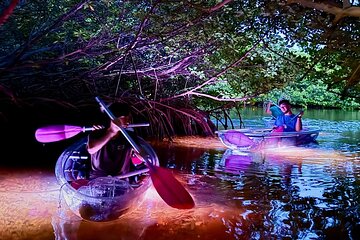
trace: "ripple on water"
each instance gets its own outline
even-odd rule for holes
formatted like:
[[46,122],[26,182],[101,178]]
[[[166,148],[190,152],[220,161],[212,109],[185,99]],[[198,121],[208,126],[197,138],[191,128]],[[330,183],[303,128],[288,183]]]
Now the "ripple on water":
[[[222,159],[225,153],[204,150],[202,154],[184,154],[187,148],[182,148],[181,161],[175,161],[173,157],[170,162],[175,175],[186,187],[194,198],[196,207],[189,210],[181,211],[171,208],[164,203],[153,188],[149,190],[142,204],[129,214],[113,222],[97,223],[83,221],[70,212],[64,213],[58,211],[58,187],[53,173],[22,171],[15,178],[15,173],[0,172],[0,200],[6,207],[0,207],[1,221],[0,235],[12,239],[52,239],[54,234],[60,239],[105,239],[120,235],[124,239],[260,239],[289,238],[324,238],[334,232],[344,240],[348,234],[353,234],[360,221],[358,209],[358,191],[360,171],[359,167],[360,159],[358,153],[341,151],[319,147],[311,148],[286,148],[246,154],[242,153],[226,162]],[[207,144],[206,140],[192,140],[193,146],[187,150],[193,153],[193,147],[199,149]]]
[[23,170],[16,169],[12,169],[0,168],[0,192],[13,193],[25,193],[40,192],[57,191],[59,190],[59,186],[56,180],[55,175],[53,171],[48,171],[33,169],[21,169]]
[[1,169],[0,188],[0,235],[2,239],[49,239],[53,238],[53,233],[50,223],[51,217],[57,208],[58,196],[58,186],[53,173],[36,170],[17,170]]

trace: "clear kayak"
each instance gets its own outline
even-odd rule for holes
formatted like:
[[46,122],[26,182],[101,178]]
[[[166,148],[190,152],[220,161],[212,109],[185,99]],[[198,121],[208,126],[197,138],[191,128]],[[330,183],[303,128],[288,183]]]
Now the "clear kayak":
[[275,124],[275,118],[273,117],[263,117],[262,120],[265,126],[265,128],[272,128]]
[[305,145],[316,141],[317,136],[318,137],[320,130],[319,128],[310,128],[305,128],[301,131],[297,132],[272,132],[271,128],[242,129],[222,130],[216,132],[219,138],[223,144],[227,147],[231,149],[246,150],[257,148],[270,148],[286,146],[294,146]]
[[227,149],[224,153],[218,165],[216,166],[216,170],[223,172],[234,174],[238,174],[245,171],[254,163],[263,163],[264,159],[264,158],[263,154],[259,151],[260,152],[243,151],[239,151],[231,149]]
[[[67,148],[58,159],[55,168],[55,174],[58,182],[61,186],[61,194],[67,205],[76,215],[84,219],[92,221],[109,221],[117,219],[130,210],[141,204],[145,193],[152,183],[148,173],[148,169],[144,163],[138,164],[133,172],[118,176],[108,176],[89,179],[90,171],[91,167],[90,162],[90,157],[86,149],[86,137]],[[159,165],[158,157],[152,147],[142,138],[138,137],[137,141],[140,147],[146,151],[154,165]]]

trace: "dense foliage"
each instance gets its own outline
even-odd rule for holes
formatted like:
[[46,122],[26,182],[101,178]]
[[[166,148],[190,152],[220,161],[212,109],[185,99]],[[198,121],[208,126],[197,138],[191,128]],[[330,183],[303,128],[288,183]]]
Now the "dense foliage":
[[[32,102],[36,99],[52,99],[77,106],[87,103],[93,104],[95,95],[105,96],[108,100],[119,99],[132,103],[139,116],[145,117],[154,123],[161,123],[154,131],[163,135],[181,132],[186,134],[199,133],[211,134],[213,128],[204,120],[212,110],[231,108],[234,102],[246,103],[260,101],[281,94],[289,95],[297,103],[308,107],[312,105],[358,107],[359,98],[360,64],[359,39],[360,34],[359,17],[360,1],[331,1],[291,0],[257,1],[215,0],[177,1],[159,0],[155,1],[125,0],[111,1],[107,0],[93,1],[55,0],[35,1],[3,1],[0,6],[3,21],[0,27],[0,83],[1,97],[13,103]],[[16,3],[16,8],[11,12],[5,10]]]

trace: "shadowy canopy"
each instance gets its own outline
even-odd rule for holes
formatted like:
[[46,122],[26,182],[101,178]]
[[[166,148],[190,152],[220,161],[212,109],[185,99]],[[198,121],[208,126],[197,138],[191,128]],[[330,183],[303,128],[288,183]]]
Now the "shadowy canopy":
[[[88,114],[98,112],[94,97],[99,95],[109,101],[122,101],[132,105],[136,120],[148,120],[151,126],[146,133],[160,138],[177,134],[190,134],[214,135],[214,127],[209,119],[214,112],[247,102],[273,89],[279,89],[291,83],[305,80],[311,84],[324,83],[329,91],[343,98],[352,97],[358,99],[360,72],[359,42],[360,30],[359,24],[360,6],[359,1],[313,1],[309,0],[243,1],[169,1],[165,0],[151,1],[75,1],[71,0],[49,1],[2,1],[0,8],[0,96],[2,103],[0,120],[3,124],[16,115],[9,116],[17,109],[32,108],[33,126],[64,120],[88,123],[95,122]],[[68,118],[63,112],[80,111],[82,117]],[[61,117],[53,113],[58,106]]]

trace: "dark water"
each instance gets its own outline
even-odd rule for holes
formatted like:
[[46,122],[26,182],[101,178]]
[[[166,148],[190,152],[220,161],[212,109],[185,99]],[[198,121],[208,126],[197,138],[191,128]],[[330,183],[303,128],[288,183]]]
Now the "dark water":
[[[318,143],[307,146],[265,150],[251,153],[229,151],[214,139],[190,138],[183,146],[158,144],[154,145],[158,154],[162,165],[172,169],[175,175],[189,191],[195,200],[196,208],[189,210],[179,210],[168,207],[160,198],[153,187],[149,190],[142,204],[130,213],[113,222],[97,223],[84,221],[75,216],[60,201],[60,192],[52,170],[32,169],[1,169],[0,178],[0,239],[234,239],[357,239],[360,234],[360,137],[360,112],[347,112],[331,110],[307,110],[304,116],[304,126],[319,126],[322,130],[318,138]],[[261,118],[265,116],[261,109],[247,109],[241,112],[246,127],[262,127],[263,123]],[[239,121],[234,121],[235,125],[239,126]]]

